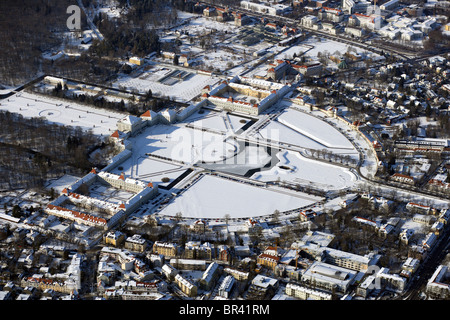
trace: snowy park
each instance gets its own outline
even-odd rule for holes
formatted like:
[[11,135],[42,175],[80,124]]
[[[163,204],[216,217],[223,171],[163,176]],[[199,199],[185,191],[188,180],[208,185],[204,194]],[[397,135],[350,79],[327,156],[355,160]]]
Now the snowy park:
[[155,68],[143,72],[136,77],[125,75],[120,76],[118,80],[114,83],[114,87],[121,88],[126,88],[129,90],[135,90],[141,93],[146,93],[150,90],[156,96],[173,98],[177,101],[185,102],[190,101],[197,96],[201,94],[201,90],[208,85],[213,86],[221,79],[216,77],[201,74],[193,73],[184,80],[180,80],[172,84],[173,85],[161,82],[159,80],[163,79],[169,75],[175,68],[164,67],[160,68],[155,67]]
[[41,117],[46,119],[48,122],[66,126],[79,127],[85,131],[92,130],[92,133],[99,136],[108,137],[116,128],[117,121],[123,118],[125,114],[84,105],[48,96],[40,95],[22,91],[8,98],[1,101],[0,106],[0,110],[21,114],[25,118]]
[[322,150],[330,151],[336,154],[347,155],[356,159],[358,158],[358,152],[345,135],[334,126],[313,115],[304,110],[306,109],[289,102],[288,106],[280,116],[270,122],[257,132],[257,136],[268,139],[285,143],[307,149]]
[[295,194],[273,189],[263,188],[229,179],[208,175],[204,175],[189,188],[166,207],[158,213],[161,215],[176,216],[179,212],[183,217],[198,218],[223,219],[227,214],[231,218],[244,218],[262,216],[273,214],[276,209],[281,212],[299,208],[310,205],[322,199],[304,194]]

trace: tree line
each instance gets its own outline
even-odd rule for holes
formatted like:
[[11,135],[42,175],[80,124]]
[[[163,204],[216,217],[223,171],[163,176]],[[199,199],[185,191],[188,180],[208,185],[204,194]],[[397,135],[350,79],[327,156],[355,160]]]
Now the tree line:
[[135,116],[139,116],[143,113],[149,110],[157,112],[167,105],[167,101],[159,99],[153,98],[152,91],[150,90],[143,96],[142,101],[138,101],[132,97],[130,101],[128,98],[126,103],[122,98],[120,101],[112,101],[100,96],[90,94],[78,93],[71,93],[66,86],[62,88],[61,84],[57,84],[53,90],[51,90],[50,94],[56,97],[81,103],[101,108],[115,111],[128,113]]

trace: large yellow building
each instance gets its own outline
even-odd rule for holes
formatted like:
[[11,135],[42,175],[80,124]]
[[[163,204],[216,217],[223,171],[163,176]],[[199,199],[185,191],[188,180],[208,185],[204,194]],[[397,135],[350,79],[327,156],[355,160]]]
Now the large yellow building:
[[157,241],[156,241],[153,246],[153,253],[157,253],[162,255],[166,257],[175,257],[177,254],[177,247],[175,244],[169,243],[165,243]]

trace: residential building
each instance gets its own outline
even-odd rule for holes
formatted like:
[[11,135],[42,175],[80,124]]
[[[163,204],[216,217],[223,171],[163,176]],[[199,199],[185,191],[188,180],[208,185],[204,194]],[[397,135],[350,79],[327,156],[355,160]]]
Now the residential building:
[[407,278],[411,277],[412,274],[416,272],[420,264],[420,261],[411,257],[410,257],[403,263],[402,267],[402,271],[400,275],[403,276]]
[[287,295],[303,300],[332,300],[332,294],[329,293],[316,290],[303,286],[291,283],[286,284],[286,289],[285,291]]
[[450,296],[450,273],[448,267],[444,265],[439,265],[429,280],[426,287],[426,292],[432,297],[436,299],[448,299]]
[[131,57],[129,60],[130,63],[140,66],[144,63],[144,59],[137,57]]
[[175,268],[185,270],[192,270],[205,271],[207,268],[208,263],[204,260],[194,259],[185,259],[173,258],[171,259],[170,260],[170,264],[174,266]]
[[289,11],[290,7],[287,5],[282,4],[278,3],[272,4],[259,3],[255,3],[250,1],[241,1],[240,4],[241,8],[252,11],[256,13],[259,13],[271,15],[281,15]]
[[162,255],[165,257],[174,257],[176,256],[178,252],[178,248],[176,244],[156,241],[153,246],[153,253],[157,253]]
[[318,261],[314,261],[312,265],[304,272],[302,276],[301,281],[309,285],[319,289],[325,290],[329,292],[345,293],[353,282],[353,281],[356,276],[357,272],[352,270],[329,264]]
[[233,276],[229,275],[224,278],[224,279],[221,283],[218,290],[218,295],[224,298],[228,298],[227,299],[231,298],[231,294],[236,282],[236,281]]
[[364,298],[368,298],[367,297],[371,292],[374,288],[374,284],[376,280],[376,277],[373,275],[369,275],[360,283],[356,289],[356,295],[360,296]]
[[214,285],[220,274],[220,269],[219,265],[215,262],[209,264],[209,265],[203,274],[201,279],[200,280],[200,285],[203,289],[208,290],[210,290]]
[[414,233],[415,232],[411,229],[408,229],[406,228],[402,230],[399,235],[400,241],[405,244],[408,244],[410,239]]
[[173,281],[175,277],[178,273],[178,270],[170,264],[164,264],[161,270],[162,270],[162,272],[169,281]]
[[380,9],[383,10],[392,10],[398,7],[399,5],[399,0],[390,0],[380,5]]
[[213,250],[212,245],[208,242],[201,244],[200,241],[190,241],[185,244],[185,257],[188,259],[202,259],[211,260],[213,256]]
[[317,62],[310,62],[296,67],[297,71],[304,76],[313,76],[320,75],[320,72],[321,74],[323,68],[321,63]]
[[259,255],[257,259],[257,263],[261,265],[266,266],[273,270],[274,270],[277,264],[279,263],[280,259],[280,255],[277,248],[269,246],[264,251],[264,252]]
[[148,242],[139,234],[135,234],[131,237],[128,237],[125,242],[125,246],[124,247],[129,250],[139,252],[143,252],[147,249],[148,245]]
[[394,173],[390,178],[390,180],[407,184],[413,185],[415,184],[415,180],[413,177],[406,175],[398,173]]
[[406,210],[407,209],[411,212],[417,212],[425,214],[429,214],[431,209],[431,207],[429,206],[416,203],[412,202],[408,202],[406,206]]
[[322,7],[323,8],[319,10],[318,14],[318,18],[322,20],[330,21],[336,23],[342,22],[344,19],[344,14],[342,10],[336,8]]
[[125,239],[125,234],[122,233],[122,232],[115,230],[117,231],[110,231],[105,235],[104,236],[104,240],[106,245],[111,245],[115,247],[116,247],[124,243]]
[[247,292],[247,299],[252,300],[260,299],[269,298],[275,293],[279,286],[279,281],[276,279],[258,274],[252,281],[250,286]]
[[179,274],[178,273],[175,277],[174,281],[179,287],[182,291],[184,293],[188,296],[191,297],[195,297],[197,294],[197,286],[192,283],[188,280],[183,277]]
[[428,215],[419,214],[415,214],[412,219],[415,223],[416,222],[426,225],[430,225],[436,218],[434,216]]
[[248,280],[249,276],[249,273],[244,271],[239,270],[232,268],[224,268],[224,272],[232,276],[238,281],[244,281]]
[[403,292],[406,286],[407,282],[405,278],[397,274],[393,274],[389,273],[389,269],[387,268],[381,268],[381,270],[377,273],[377,277],[381,280],[381,286],[388,289],[393,290],[397,292]]
[[351,14],[357,12],[366,12],[368,7],[371,5],[371,2],[366,0],[342,0],[342,10],[346,12],[347,14]]
[[301,18],[301,25],[305,27],[312,28],[318,24],[318,19],[316,16],[312,15],[307,15]]

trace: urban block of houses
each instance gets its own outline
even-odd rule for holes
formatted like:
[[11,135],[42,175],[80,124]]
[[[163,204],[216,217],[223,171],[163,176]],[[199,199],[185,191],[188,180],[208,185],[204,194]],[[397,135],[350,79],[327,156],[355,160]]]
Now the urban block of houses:
[[307,242],[307,243],[299,245],[299,249],[310,255],[315,259],[330,264],[338,266],[352,270],[364,272],[371,266],[376,264],[378,260],[378,255],[371,255],[371,254],[363,256],[327,247],[322,246],[311,242]]
[[[78,180],[69,187],[64,189],[59,197],[47,205],[45,211],[49,214],[61,217],[91,226],[100,227],[109,229],[117,224],[117,222],[127,216],[135,210],[143,203],[155,196],[158,192],[158,188],[151,183],[147,184],[137,180],[126,177],[124,174],[118,175],[103,171],[97,173],[94,168],[90,173]],[[83,195],[92,185],[104,186],[127,191],[132,195],[129,199],[118,204],[114,202],[110,202],[101,200],[92,196]],[[96,208],[98,214],[93,214],[94,208]],[[77,209],[80,207],[83,211]],[[75,206],[77,210],[73,208]]]
[[29,277],[24,277],[21,282],[21,286],[25,287],[29,286],[44,291],[50,289],[57,292],[68,293],[72,293],[77,292],[81,290],[81,264],[84,258],[81,254],[75,254],[72,258],[69,266],[64,274],[58,274],[47,277],[41,274],[35,274]]

